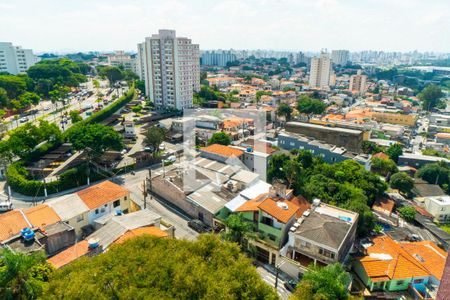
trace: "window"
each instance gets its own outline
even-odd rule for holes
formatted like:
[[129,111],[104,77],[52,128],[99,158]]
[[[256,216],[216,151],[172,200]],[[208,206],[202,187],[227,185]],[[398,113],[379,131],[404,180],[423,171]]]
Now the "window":
[[99,212],[99,210],[97,208],[95,211],[95,214],[98,214]]
[[268,234],[269,239],[273,241],[276,241],[276,236],[272,234]]
[[414,282],[416,284],[422,283],[424,280],[425,279],[415,279]]
[[268,217],[262,216],[261,219],[261,223],[271,226],[273,226],[273,221],[272,219]]
[[81,216],[77,216],[77,222],[80,222],[84,220],[84,219],[83,215],[79,215]]
[[396,285],[399,286],[404,284],[404,280],[401,280],[397,281]]
[[113,202],[113,207],[117,207],[120,206],[120,200],[117,200]]
[[127,196],[125,196],[124,199],[125,202],[127,200]]
[[301,246],[307,248],[308,248],[312,245],[310,243],[305,241],[301,240]]
[[335,258],[335,254],[332,252],[328,250],[321,248],[319,250],[319,254],[320,254],[326,257],[333,259]]
[[101,208],[100,212],[103,213],[105,212],[105,208]]

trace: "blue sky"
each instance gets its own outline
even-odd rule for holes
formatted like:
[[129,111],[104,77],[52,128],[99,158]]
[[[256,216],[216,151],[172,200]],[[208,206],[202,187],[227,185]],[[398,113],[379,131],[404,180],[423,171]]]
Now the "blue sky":
[[412,50],[450,52],[450,0],[220,0],[57,0],[0,0],[0,41],[9,41],[37,51],[94,50],[136,49],[136,44],[160,28],[175,29],[179,35],[189,37],[203,49],[261,49],[317,51],[323,48],[331,49],[403,51]]

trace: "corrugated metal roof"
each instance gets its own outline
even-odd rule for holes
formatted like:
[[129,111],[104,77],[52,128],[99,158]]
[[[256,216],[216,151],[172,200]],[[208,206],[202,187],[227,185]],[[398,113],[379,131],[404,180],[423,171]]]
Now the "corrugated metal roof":
[[66,221],[82,214],[89,211],[89,209],[86,205],[77,194],[70,194],[48,201],[47,203],[58,215],[63,221]]

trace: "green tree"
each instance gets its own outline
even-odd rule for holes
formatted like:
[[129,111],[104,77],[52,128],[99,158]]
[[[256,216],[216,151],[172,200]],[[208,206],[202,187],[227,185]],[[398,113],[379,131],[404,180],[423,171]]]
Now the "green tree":
[[422,179],[426,181],[431,184],[437,184],[441,186],[450,184],[449,175],[450,177],[450,168],[445,161],[440,162],[427,164],[421,167],[416,174],[417,177]]
[[384,159],[376,157],[371,158],[371,170],[374,172],[379,174],[383,176],[387,176],[388,174],[392,174],[398,172],[398,169],[396,164],[393,160],[389,159]]
[[165,130],[159,127],[155,126],[153,126],[148,129],[144,139],[144,144],[153,148],[153,153],[154,155],[157,153],[159,145],[164,141],[165,135]]
[[27,78],[23,76],[9,75],[0,75],[0,88],[4,89],[7,93],[8,98],[11,99],[15,99],[19,97],[22,93],[26,92],[27,88]]
[[143,93],[145,93],[145,81],[141,80],[136,80],[135,83],[135,87],[141,91]]
[[137,105],[132,107],[132,111],[135,113],[139,113],[142,109],[142,106],[141,105]]
[[227,133],[223,132],[217,132],[215,133],[214,133],[210,139],[209,138],[208,144],[211,144],[230,145],[231,143],[231,139]]
[[397,210],[400,216],[408,222],[413,222],[415,218],[416,210],[413,206],[404,206],[397,209]]
[[70,142],[75,150],[83,150],[87,149],[91,150],[94,156],[98,156],[108,150],[112,150],[119,151],[123,149],[123,145],[122,136],[111,127],[100,124],[85,124],[81,122],[69,128],[65,134],[66,139]]
[[79,122],[83,120],[83,118],[81,116],[79,111],[77,110],[73,110],[69,112],[69,114],[71,121],[73,124]]
[[119,68],[111,66],[105,66],[107,67],[103,67],[99,68],[99,74],[104,77],[107,78],[110,84],[110,86],[113,86],[116,82],[121,80],[124,79],[124,75],[122,70]]
[[321,114],[325,111],[326,105],[320,100],[311,98],[305,95],[301,95],[298,99],[297,108],[299,112],[307,114]]
[[7,91],[4,88],[0,87],[0,106],[1,108],[5,108],[9,106],[10,101],[8,97]]
[[376,143],[369,141],[363,141],[361,146],[363,153],[368,154],[373,154],[377,153],[382,152],[382,150]]
[[32,104],[35,105],[39,104],[40,100],[40,98],[36,93],[32,92],[26,92],[22,94],[21,94],[19,98],[20,98],[20,101],[22,101],[28,104],[28,105]]
[[5,299],[36,299],[42,295],[45,286],[49,279],[49,277],[53,270],[46,262],[44,253],[39,253],[25,254],[19,252],[15,253],[7,248],[1,251],[0,258],[0,298]]
[[332,264],[325,267],[314,266],[310,266],[309,270],[304,274],[303,278],[299,284],[291,299],[293,300],[304,299],[304,293],[311,295],[309,299],[316,300],[347,300],[349,296],[347,288],[351,280],[350,276],[345,270],[341,264],[337,263],[336,264]]
[[219,299],[227,298],[232,299],[278,299],[276,292],[269,286],[263,282],[248,258],[244,256],[236,244],[221,241],[217,236],[209,235],[201,235],[197,241],[193,241],[158,238],[147,236],[134,238],[120,245],[115,245],[106,253],[93,257],[82,258],[67,266],[57,271],[51,280],[45,294],[47,299],[77,298],[82,299]]
[[268,168],[267,173],[268,182],[272,182],[275,179],[286,179],[285,176],[285,172],[283,171],[283,167],[286,161],[290,160],[289,156],[283,153],[278,153],[280,154],[274,154],[271,159],[270,159]]
[[397,189],[405,194],[410,194],[411,191],[414,186],[414,182],[412,178],[407,174],[404,172],[399,172],[391,176],[390,181],[390,186],[395,189]]
[[443,96],[442,90],[439,86],[432,84],[430,84],[425,87],[422,91],[422,92],[418,94],[418,98],[422,101],[422,108],[429,111],[439,105]]
[[403,150],[401,145],[397,143],[393,144],[384,152],[390,157],[391,161],[392,160],[396,163],[398,163],[398,158],[403,154]]
[[284,103],[280,103],[277,110],[277,115],[285,117],[287,121],[290,120],[292,112],[292,109],[288,104]]
[[224,236],[225,240],[238,243],[241,247],[245,247],[247,241],[254,238],[254,227],[252,223],[245,220],[242,214],[230,214],[224,222],[227,229],[223,236]]

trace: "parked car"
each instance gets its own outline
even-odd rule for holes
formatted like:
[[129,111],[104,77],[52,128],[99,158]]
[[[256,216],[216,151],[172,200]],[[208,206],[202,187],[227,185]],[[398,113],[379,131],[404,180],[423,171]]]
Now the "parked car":
[[209,232],[211,231],[210,227],[205,224],[201,221],[197,219],[191,219],[193,220],[188,221],[188,227],[192,228],[194,230],[199,233],[204,233]]
[[172,155],[170,156],[162,162],[166,163],[165,164],[173,163],[176,162],[176,156]]
[[288,291],[293,292],[295,290],[298,283],[298,281],[293,279],[291,279],[289,280],[285,282],[284,281],[284,286]]
[[20,119],[20,123],[24,123],[28,121],[30,119],[27,117],[23,117],[21,118]]
[[13,204],[9,201],[1,201],[0,204],[0,212],[5,212],[9,211],[13,209]]

